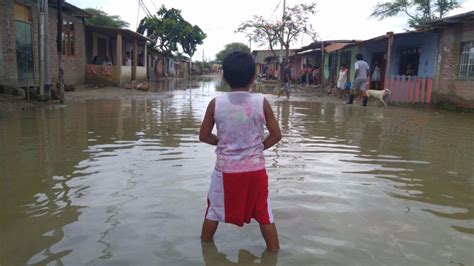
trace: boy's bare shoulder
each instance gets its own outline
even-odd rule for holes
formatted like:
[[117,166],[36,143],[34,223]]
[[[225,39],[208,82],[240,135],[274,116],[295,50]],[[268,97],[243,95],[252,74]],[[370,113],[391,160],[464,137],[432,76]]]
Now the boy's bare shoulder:
[[208,107],[208,108],[212,109],[213,112],[215,106],[216,98],[214,98],[209,102]]

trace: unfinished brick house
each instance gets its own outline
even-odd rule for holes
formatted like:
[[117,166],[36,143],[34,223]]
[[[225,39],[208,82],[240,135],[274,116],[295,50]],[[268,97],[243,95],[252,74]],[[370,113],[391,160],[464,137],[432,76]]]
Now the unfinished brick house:
[[[38,9],[36,0],[1,0],[0,5],[0,85],[6,85],[14,87],[38,86],[39,82],[38,33]],[[85,74],[84,66],[86,61],[85,54],[85,47],[84,18],[89,17],[88,13],[68,3],[63,1],[62,6],[63,21],[62,52],[65,84],[70,85],[84,82]],[[58,65],[56,43],[57,16],[56,1],[49,1],[48,15],[49,23],[49,58],[50,66],[47,70],[53,84],[58,80]]]
[[448,17],[428,23],[428,26],[438,32],[438,47],[437,70],[435,76],[434,88],[433,90],[435,102],[448,103],[465,108],[474,109],[474,11],[470,11],[459,15]]

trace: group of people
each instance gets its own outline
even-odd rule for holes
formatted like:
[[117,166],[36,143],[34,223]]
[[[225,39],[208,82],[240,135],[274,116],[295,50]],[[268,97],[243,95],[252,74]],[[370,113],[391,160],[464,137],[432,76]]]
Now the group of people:
[[274,79],[276,78],[275,73],[274,67],[265,65],[263,71],[264,78],[268,80]]
[[336,95],[341,98],[345,92],[349,94],[348,104],[352,104],[355,97],[355,92],[360,90],[360,96],[363,101],[362,106],[367,107],[368,98],[365,92],[370,78],[371,88],[375,90],[380,90],[381,74],[381,70],[380,66],[378,62],[375,63],[373,69],[372,74],[370,74],[370,67],[368,63],[364,60],[362,54],[357,54],[356,56],[354,79],[351,84],[349,80],[349,70],[347,64],[342,64],[339,71],[338,76],[336,87]]
[[99,57],[98,56],[94,56],[92,62],[93,65],[98,65],[109,66],[113,66],[113,64],[109,57],[107,56],[106,55],[103,61],[102,59],[102,63]]
[[[95,55],[92,60],[92,64],[97,65],[109,66],[113,66],[113,62],[111,60],[108,56],[105,56],[104,60],[101,61],[99,57],[100,56]],[[130,66],[132,65],[131,52],[127,50],[126,54],[123,59],[123,65],[126,66]],[[140,53],[138,57],[138,64],[139,66],[143,66],[143,53]]]
[[316,85],[320,84],[320,76],[321,70],[320,72],[320,67],[314,66],[310,64],[309,65],[303,64],[303,66],[300,71],[300,80],[301,84],[312,85]]

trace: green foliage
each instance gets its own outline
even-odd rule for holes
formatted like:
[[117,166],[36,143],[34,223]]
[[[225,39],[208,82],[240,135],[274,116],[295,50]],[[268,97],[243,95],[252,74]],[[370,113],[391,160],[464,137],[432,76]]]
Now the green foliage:
[[166,9],[165,6],[161,6],[160,10],[153,17],[146,17],[140,21],[140,23],[137,32],[144,34],[149,38],[154,41],[153,45],[160,53],[169,54],[180,52],[179,47],[181,51],[191,56],[195,53],[198,44],[202,44],[204,39],[206,38],[206,34],[196,25],[192,25],[183,18],[179,9]]
[[429,21],[439,19],[445,17],[448,12],[461,6],[457,0],[394,0],[390,2],[378,3],[374,8],[371,15],[373,17],[379,18],[381,20],[386,18],[395,16],[401,13],[406,15],[409,17],[408,24],[413,27]]
[[115,15],[112,16],[107,14],[107,13],[99,9],[91,8],[85,8],[87,9],[83,9],[88,13],[91,14],[91,18],[87,18],[85,21],[86,25],[90,25],[107,27],[120,28],[127,28],[129,25],[129,23],[121,19],[119,16]]
[[311,24],[310,18],[316,14],[316,3],[308,4],[299,4],[285,8],[285,14],[280,21],[271,21],[260,16],[255,16],[250,20],[242,22],[236,31],[239,32],[246,33],[247,36],[262,46],[267,46],[272,52],[274,57],[278,58],[275,49],[279,44],[285,48],[285,56],[283,61],[277,63],[280,65],[280,83],[283,83],[283,76],[282,71],[288,62],[290,46],[293,43],[302,35],[308,35],[311,39],[315,40],[317,35]]
[[222,62],[226,55],[231,52],[234,51],[238,50],[239,51],[249,52],[250,54],[250,49],[247,45],[242,43],[234,42],[235,43],[230,43],[226,45],[225,44],[225,48],[216,54],[216,59],[220,62]]
[[285,10],[285,15],[280,21],[270,21],[260,16],[255,16],[250,20],[242,22],[236,31],[244,33],[253,40],[262,46],[268,46],[276,58],[277,56],[274,48],[281,44],[285,48],[286,54],[286,59],[288,58],[290,46],[293,43],[302,35],[309,35],[314,41],[317,35],[312,26],[310,18],[316,14],[316,3],[309,4],[298,4],[294,6],[287,7]]

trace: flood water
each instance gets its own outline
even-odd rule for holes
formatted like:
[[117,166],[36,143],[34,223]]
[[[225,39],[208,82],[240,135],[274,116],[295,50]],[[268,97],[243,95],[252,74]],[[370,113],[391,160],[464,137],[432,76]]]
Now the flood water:
[[214,147],[198,142],[198,131],[207,103],[220,92],[217,80],[199,82],[197,88],[169,90],[163,100],[100,100],[72,103],[63,108],[0,114],[0,265],[48,264],[53,265],[367,265],[474,265],[474,115],[398,106],[364,108],[326,102],[307,101],[303,95],[288,101],[268,95],[284,136],[281,142],[265,153],[269,177],[270,193],[282,249],[277,255],[264,252],[265,245],[255,222],[242,228],[221,223],[215,237],[215,244],[201,244],[199,237],[214,160]]

